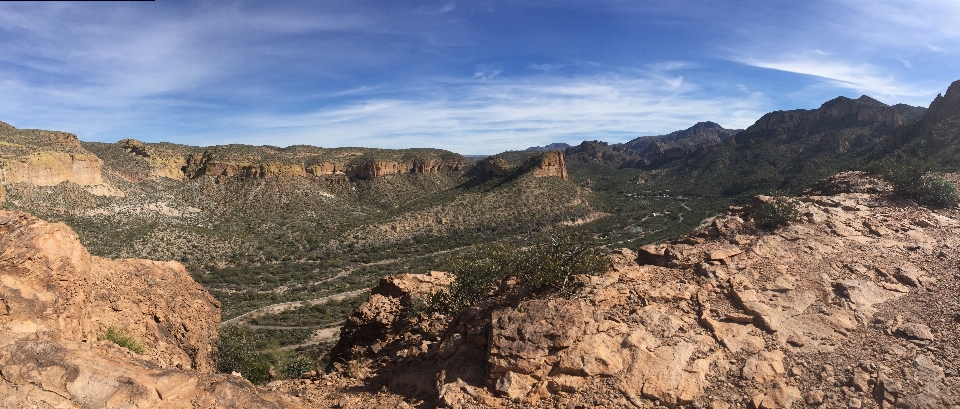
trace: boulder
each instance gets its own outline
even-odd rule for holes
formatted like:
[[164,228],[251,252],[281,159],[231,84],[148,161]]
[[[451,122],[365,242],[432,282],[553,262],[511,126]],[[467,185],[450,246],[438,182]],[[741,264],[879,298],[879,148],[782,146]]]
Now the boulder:
[[[239,376],[212,375],[220,315],[219,303],[194,281],[180,263],[139,260],[110,260],[90,255],[72,230],[60,223],[47,223],[22,212],[0,211],[0,366],[0,407],[229,407],[298,408],[300,404],[292,397],[261,391]],[[110,340],[101,340],[111,328],[130,337],[143,348],[141,352],[133,345],[122,347]]]

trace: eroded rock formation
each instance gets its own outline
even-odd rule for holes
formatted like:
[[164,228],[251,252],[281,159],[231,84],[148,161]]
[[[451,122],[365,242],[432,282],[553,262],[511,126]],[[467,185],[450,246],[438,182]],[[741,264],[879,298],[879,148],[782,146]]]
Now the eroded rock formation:
[[94,155],[74,154],[69,153],[40,151],[20,159],[8,161],[4,166],[3,173],[3,183],[29,182],[39,186],[52,186],[67,181],[82,185],[95,185],[103,183],[101,172],[102,161]]
[[538,177],[555,176],[563,179],[567,179],[567,170],[563,151],[556,150],[556,151],[545,152],[533,166],[533,176]]
[[[190,407],[228,407],[233,406],[264,407],[297,406],[296,402],[277,395],[260,392],[242,378],[226,375],[212,375],[219,322],[219,303],[194,281],[180,263],[129,259],[113,260],[91,256],[80,243],[76,234],[63,224],[45,222],[21,212],[0,211],[0,407]],[[110,327],[127,334],[144,347],[139,354],[102,338]]]

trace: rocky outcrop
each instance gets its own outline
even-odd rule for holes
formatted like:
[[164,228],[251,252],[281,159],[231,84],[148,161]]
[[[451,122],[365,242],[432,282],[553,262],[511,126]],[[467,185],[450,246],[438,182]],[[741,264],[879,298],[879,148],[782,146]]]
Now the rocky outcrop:
[[480,165],[486,174],[497,176],[506,176],[513,170],[508,162],[502,158],[494,156],[490,156],[480,161]]
[[185,169],[190,178],[202,176],[234,176],[269,179],[274,178],[335,175],[340,174],[367,179],[379,178],[387,175],[411,173],[416,174],[429,174],[443,172],[459,172],[465,170],[469,163],[467,159],[457,160],[418,159],[408,161],[370,160],[359,163],[336,163],[323,161],[308,165],[297,163],[271,162],[255,163],[239,163],[224,161],[209,152],[199,155],[194,155],[187,159]]
[[190,178],[202,176],[218,177],[222,176],[226,177],[237,176],[249,178],[256,178],[269,179],[287,177],[304,177],[309,173],[303,165],[277,162],[249,163],[236,163],[221,161],[207,151],[201,155],[193,155],[186,160],[185,170]]
[[546,152],[531,151],[517,152],[508,152],[488,157],[480,161],[479,165],[486,175],[503,176],[529,174],[535,177],[548,177],[553,176],[568,179],[564,151],[555,150]]
[[538,157],[536,161],[531,164],[533,170],[532,174],[536,177],[547,177],[552,176],[559,177],[563,179],[567,179],[567,170],[563,151],[556,150],[556,151],[545,152],[542,156]]
[[[77,235],[63,224],[47,223],[21,212],[0,212],[0,386],[0,407],[111,407],[134,404],[138,407],[181,407],[185,406],[224,407],[243,403],[255,406],[276,407],[284,398],[268,394],[263,396],[242,378],[225,375],[211,375],[215,368],[215,347],[219,322],[219,303],[194,281],[180,263],[139,260],[112,260],[91,256],[79,242]],[[110,328],[127,335],[143,346],[142,354],[121,347],[108,340],[101,341]]]
[[466,169],[470,165],[469,161],[464,158],[453,160],[429,159],[416,159],[404,162],[375,160],[367,161],[359,165],[348,165],[344,173],[366,179],[371,179],[393,174],[413,173],[414,174],[432,174],[442,172],[460,172]]
[[[802,220],[772,231],[755,228],[749,206],[731,209],[730,214],[706,221],[694,233],[665,244],[644,246],[637,253],[623,248],[611,255],[614,268],[602,277],[578,277],[579,291],[563,297],[527,300],[492,294],[489,301],[469,308],[456,317],[418,315],[414,294],[428,294],[443,287],[433,278],[406,275],[382,282],[368,303],[357,309],[357,323],[377,327],[372,336],[344,338],[339,349],[355,351],[343,357],[368,371],[365,378],[371,389],[388,388],[382,399],[368,394],[357,399],[370,406],[386,398],[435,399],[438,405],[452,407],[501,407],[511,405],[538,407],[752,407],[756,408],[827,407],[957,407],[960,403],[960,348],[959,335],[960,277],[954,270],[960,259],[960,210],[931,210],[895,199],[884,183],[857,172],[831,178],[800,199]],[[316,396],[345,396],[350,393],[334,385],[342,371],[306,382]],[[420,387],[413,388],[412,374],[420,374]]]
[[343,166],[339,166],[333,163],[327,162],[321,162],[316,164],[308,166],[305,169],[306,173],[313,176],[319,176],[339,174],[345,174],[346,170]]
[[103,183],[101,172],[102,160],[91,154],[82,154],[46,151],[40,151],[27,156],[8,161],[3,167],[3,183],[29,182],[39,186],[52,186],[67,181],[82,185],[97,185]]
[[130,175],[137,177],[134,179],[161,177],[176,180],[181,180],[185,178],[184,169],[187,165],[187,158],[176,152],[172,152],[166,149],[160,149],[155,145],[147,144],[137,140],[131,139],[125,139],[117,142],[126,152],[144,161],[149,164],[150,170],[148,174],[144,175]]
[[950,85],[945,94],[938,94],[921,120],[916,123],[897,127],[886,141],[885,148],[889,151],[898,151],[913,157],[921,157],[933,162],[937,162],[945,168],[955,170],[960,166],[956,158],[960,148],[957,142],[960,138],[960,81],[956,81]]

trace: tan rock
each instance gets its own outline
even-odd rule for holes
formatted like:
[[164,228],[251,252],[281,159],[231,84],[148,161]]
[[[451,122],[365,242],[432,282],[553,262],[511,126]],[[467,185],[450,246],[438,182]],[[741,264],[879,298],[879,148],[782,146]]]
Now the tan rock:
[[934,337],[929,327],[921,323],[906,323],[898,327],[896,331],[899,335],[912,340],[925,341],[930,341],[934,339]]
[[518,401],[527,396],[537,381],[531,376],[508,371],[497,380],[495,387],[496,391],[514,401]]
[[595,332],[597,324],[593,319],[593,307],[581,300],[554,299],[525,301],[516,308],[495,311],[492,318],[493,330],[489,361],[491,365],[490,372],[495,379],[506,372],[531,373],[540,372],[547,373],[552,365],[551,351],[572,347],[586,334]]
[[452,408],[468,408],[475,407],[480,400],[487,394],[483,389],[468,384],[459,379],[456,382],[446,383],[439,388],[439,402],[441,406]]
[[914,287],[919,287],[921,284],[921,280],[925,272],[911,263],[904,263],[896,267],[896,271],[894,274],[894,278],[907,285]]
[[561,352],[557,368],[562,373],[591,376],[602,375],[615,375],[624,369],[623,356],[626,352],[621,346],[624,337],[620,334],[599,333],[587,335],[574,346]]
[[859,367],[854,369],[853,374],[849,380],[849,384],[854,387],[858,391],[864,393],[869,393],[872,389],[870,385],[871,378],[869,374]]
[[559,375],[548,378],[547,385],[550,391],[555,393],[558,392],[574,393],[585,387],[587,384],[587,379],[578,376],[562,375]]
[[734,323],[725,323],[706,318],[702,321],[708,328],[712,330],[718,341],[732,353],[736,353],[742,350],[748,352],[757,352],[764,348],[765,342],[763,338],[752,333],[755,328],[751,325],[746,325]]
[[822,390],[811,390],[806,394],[804,399],[806,404],[813,406],[818,406],[823,404],[825,395]]
[[567,179],[567,169],[565,165],[564,152],[558,150],[544,153],[537,163],[533,164],[534,169],[533,174],[536,177],[540,177],[555,176],[563,179]]
[[[92,256],[81,246],[75,233],[64,225],[47,223],[20,212],[0,212],[0,294],[6,313],[0,316],[0,406],[7,407],[8,397],[40,407],[229,407],[299,408],[301,404],[289,397],[258,390],[244,379],[228,375],[211,375],[214,369],[213,356],[219,322],[219,303],[194,281],[179,263],[166,263],[143,260],[110,260]],[[96,342],[109,325],[119,327],[143,344],[145,352],[141,355],[107,340]]]
[[44,151],[40,151],[26,157],[6,163],[3,170],[3,183],[9,183],[28,182],[40,186],[53,186],[67,181],[82,185],[94,185],[103,183],[101,172],[102,160],[91,154],[71,153]]
[[[797,290],[786,290],[774,298],[767,292],[755,290],[749,282],[749,279],[742,276],[738,276],[731,279],[736,299],[746,312],[758,318],[763,326],[771,332],[776,332],[784,328],[785,322],[794,317],[801,315],[816,299],[816,295],[812,292]],[[778,290],[785,288],[779,285]]]
[[756,356],[748,358],[742,370],[742,377],[747,380],[753,381],[760,384],[766,384],[783,378],[786,372],[783,362],[784,354],[782,351],[776,350],[774,351],[762,351]]
[[440,291],[446,291],[454,281],[454,277],[448,273],[437,271],[431,271],[427,274],[399,274],[383,277],[377,286],[372,289],[371,293],[399,299],[403,302],[408,302],[413,298],[422,298],[428,296],[432,293]]
[[901,293],[886,290],[880,287],[871,281],[847,279],[838,281],[837,286],[842,292],[851,302],[854,310],[865,317],[869,317],[873,315],[876,310],[873,305],[877,304],[899,297]]
[[785,378],[786,371],[783,362],[784,355],[782,351],[762,351],[756,356],[748,358],[742,370],[742,376],[745,380],[752,381],[759,391],[754,397],[754,404],[757,408],[766,409],[778,409],[791,407],[801,396],[799,389],[786,383]]
[[[672,346],[661,346],[652,350],[641,348],[632,349],[632,362],[618,383],[619,389],[628,396],[642,396],[658,400],[671,406],[690,404],[695,397],[700,395],[707,384],[705,376],[709,369],[709,359],[692,360],[693,353],[701,347],[697,344],[686,342],[680,342]],[[710,343],[706,340],[699,340],[703,343]]]
[[743,250],[737,246],[729,245],[722,248],[711,250],[707,253],[707,260],[723,260],[738,254],[742,253]]

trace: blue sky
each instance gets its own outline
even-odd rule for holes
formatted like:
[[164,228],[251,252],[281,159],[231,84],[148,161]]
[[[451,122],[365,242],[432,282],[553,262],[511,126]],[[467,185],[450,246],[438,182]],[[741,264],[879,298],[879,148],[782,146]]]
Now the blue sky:
[[960,2],[883,0],[783,1],[648,0],[474,1],[389,1],[329,0],[297,2],[178,2],[161,0],[154,3],[0,3],[0,120],[18,127],[60,130],[78,134],[82,140],[111,142],[125,138],[204,145],[231,143],[399,148],[436,147],[466,154],[486,154],[555,142],[577,143],[588,138],[620,143],[639,136],[663,134],[709,120],[728,128],[746,128],[767,111],[816,107],[833,97],[869,95],[889,104],[902,103],[925,106],[960,75]]

